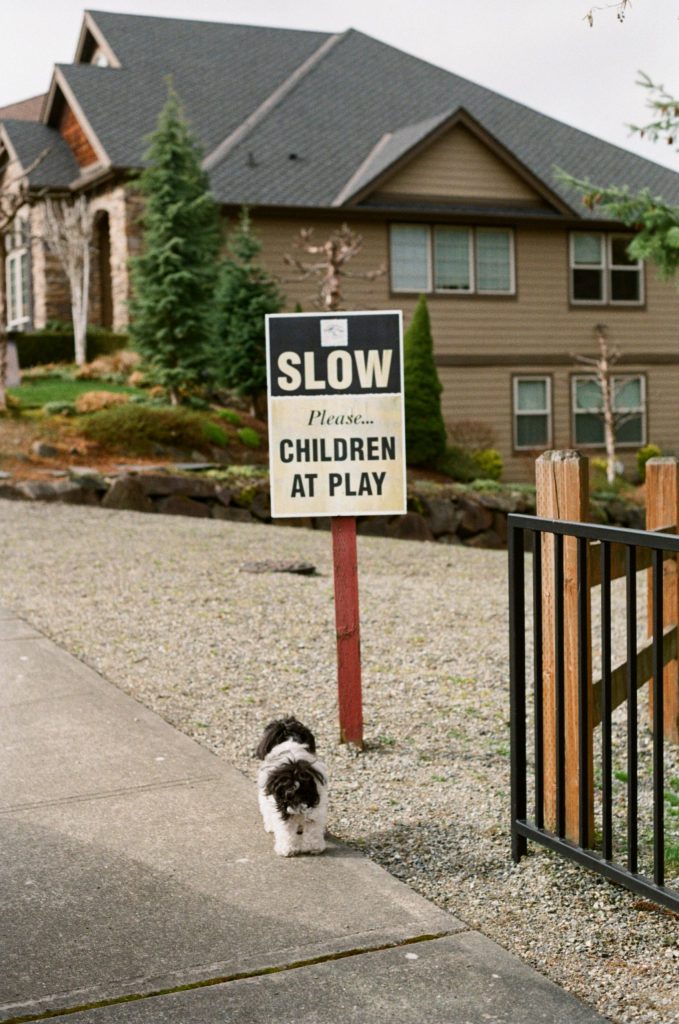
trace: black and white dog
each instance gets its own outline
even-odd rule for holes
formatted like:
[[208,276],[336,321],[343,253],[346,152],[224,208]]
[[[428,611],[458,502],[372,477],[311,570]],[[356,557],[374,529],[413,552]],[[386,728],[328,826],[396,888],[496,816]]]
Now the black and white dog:
[[328,800],[327,773],[325,766],[316,756],[315,738],[309,729],[292,716],[270,722],[267,726],[255,753],[263,762],[258,775],[258,795],[265,831],[274,834],[276,854],[286,857],[304,853],[314,854],[323,852]]

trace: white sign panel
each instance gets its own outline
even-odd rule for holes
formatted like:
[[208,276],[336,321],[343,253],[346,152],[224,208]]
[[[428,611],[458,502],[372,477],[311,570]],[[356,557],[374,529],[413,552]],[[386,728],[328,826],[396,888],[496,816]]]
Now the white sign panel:
[[400,311],[322,313],[318,314],[276,314],[266,316],[271,504],[273,517],[340,516],[405,513],[406,509],[405,440],[404,426],[402,316]]

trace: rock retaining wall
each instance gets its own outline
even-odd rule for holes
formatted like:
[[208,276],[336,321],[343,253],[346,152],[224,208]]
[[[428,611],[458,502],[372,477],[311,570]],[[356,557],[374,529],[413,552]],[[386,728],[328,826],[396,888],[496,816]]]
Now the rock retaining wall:
[[[329,530],[330,520],[326,517],[271,520],[268,480],[243,478],[226,481],[190,473],[150,472],[122,472],[118,475],[105,477],[93,470],[73,469],[65,476],[52,481],[36,480],[20,482],[0,481],[0,498],[31,501],[52,501],[142,512],[181,515],[244,522],[255,522]],[[409,486],[408,513],[400,516],[364,516],[357,519],[358,534],[501,549],[506,543],[508,514],[514,512],[535,514],[535,496],[526,489],[478,491],[456,484],[442,485],[424,481]],[[626,527],[644,528],[644,513],[642,508],[616,498],[606,503],[593,502],[592,519]]]

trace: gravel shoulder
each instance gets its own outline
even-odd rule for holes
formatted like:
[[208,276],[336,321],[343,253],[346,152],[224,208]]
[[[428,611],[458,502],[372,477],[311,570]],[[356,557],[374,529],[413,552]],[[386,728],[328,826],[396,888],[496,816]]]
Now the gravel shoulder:
[[[331,775],[330,828],[428,898],[499,943],[616,1022],[679,1023],[679,919],[589,873],[536,848],[517,867],[511,863],[509,839],[509,760],[506,553],[365,537],[359,539],[360,586],[366,751],[360,755],[338,744],[330,536],[324,532],[1,500],[2,602],[148,707],[255,779],[257,767],[253,754],[263,723],[282,713],[294,713],[313,728]],[[310,560],[319,570],[314,577],[241,572],[242,564],[266,559]]]

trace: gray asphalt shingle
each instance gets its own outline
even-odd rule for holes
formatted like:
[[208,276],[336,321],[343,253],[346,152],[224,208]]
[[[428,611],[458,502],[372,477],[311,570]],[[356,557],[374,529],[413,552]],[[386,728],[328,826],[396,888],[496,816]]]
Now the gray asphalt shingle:
[[[346,196],[373,180],[455,111],[463,108],[490,135],[580,216],[591,216],[575,195],[554,179],[554,165],[603,185],[627,185],[633,190],[645,187],[679,205],[678,174],[354,30],[347,31],[209,171],[215,198],[229,205],[329,208],[342,192]],[[303,64],[334,37],[321,33],[98,12],[89,12],[122,65],[120,69],[78,64],[60,68],[115,168],[141,167],[147,142],[166,97],[168,74],[182,101],[194,135],[207,155],[216,148]],[[60,150],[54,154],[54,168],[66,172],[66,155]],[[373,154],[386,132],[392,138]]]
[[29,175],[31,185],[36,188],[59,187],[74,181],[80,173],[78,165],[69,148],[56,130],[38,122],[19,120],[4,120],[3,124],[23,168],[27,168],[43,154],[44,156]]

